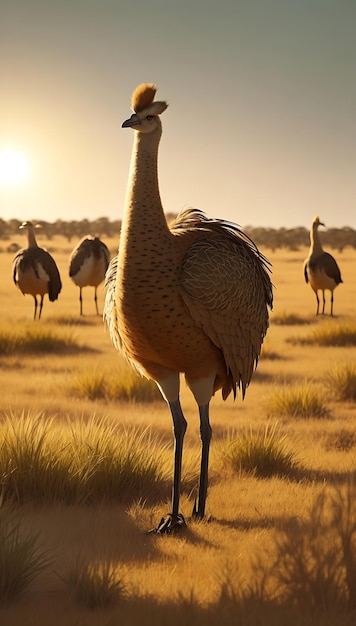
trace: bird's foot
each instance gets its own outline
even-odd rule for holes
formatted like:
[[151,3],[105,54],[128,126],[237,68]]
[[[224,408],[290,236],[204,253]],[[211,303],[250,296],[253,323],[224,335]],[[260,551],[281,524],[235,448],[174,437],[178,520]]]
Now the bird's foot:
[[186,527],[186,523],[184,518],[182,514],[175,515],[169,514],[165,517],[163,517],[157,527],[150,530],[147,534],[174,534],[178,532],[182,529]]

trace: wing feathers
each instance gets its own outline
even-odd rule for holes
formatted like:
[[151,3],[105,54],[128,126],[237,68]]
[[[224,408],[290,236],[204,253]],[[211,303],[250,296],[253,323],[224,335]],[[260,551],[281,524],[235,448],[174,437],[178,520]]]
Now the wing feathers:
[[193,319],[204,331],[215,345],[222,350],[228,369],[231,373],[235,384],[242,387],[243,393],[249,383],[260,354],[262,342],[268,327],[268,317],[267,306],[271,306],[269,276],[261,274],[261,261],[256,255],[252,256],[244,241],[236,242],[221,235],[216,235],[200,240],[191,246],[184,258],[180,274],[180,284],[182,297]]

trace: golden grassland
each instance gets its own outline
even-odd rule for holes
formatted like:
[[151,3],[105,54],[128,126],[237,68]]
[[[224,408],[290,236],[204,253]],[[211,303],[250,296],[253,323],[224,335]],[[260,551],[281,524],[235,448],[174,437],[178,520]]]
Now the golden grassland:
[[[207,515],[210,520],[198,523],[190,519],[199,467],[199,427],[196,405],[183,383],[182,402],[188,423],[184,454],[182,512],[188,520],[188,529],[179,536],[162,537],[145,534],[169,510],[171,469],[173,454],[171,422],[168,410],[159,397],[142,402],[117,400],[108,394],[85,396],[74,392],[79,380],[97,374],[109,380],[114,371],[120,377],[126,368],[112,346],[101,319],[94,315],[93,289],[84,289],[84,318],[79,317],[79,291],[68,278],[68,262],[71,246],[59,237],[48,246],[59,266],[64,287],[56,303],[45,300],[41,322],[32,322],[33,301],[30,296],[23,297],[11,281],[11,253],[0,253],[0,333],[33,328],[35,324],[76,344],[76,348],[34,354],[26,351],[0,355],[1,395],[1,421],[21,419],[51,421],[58,430],[97,420],[137,430],[153,442],[152,454],[156,454],[165,479],[158,490],[128,494],[124,502],[106,501],[82,504],[48,503],[39,498],[15,505],[25,529],[36,534],[41,549],[51,558],[51,565],[22,598],[0,610],[0,623],[9,626],[21,624],[107,626],[119,624],[196,624],[266,624],[351,625],[356,618],[354,608],[344,606],[331,594],[334,590],[325,572],[336,559],[328,548],[339,541],[332,534],[339,526],[326,523],[331,514],[340,520],[354,495],[350,481],[356,472],[355,402],[336,400],[325,381],[331,368],[356,362],[356,346],[322,346],[292,341],[309,336],[314,328],[356,322],[356,253],[348,248],[338,258],[344,282],[335,290],[334,318],[315,316],[316,302],[312,290],[304,282],[302,264],[308,250],[266,252],[273,265],[275,304],[260,364],[244,401],[214,397],[211,408],[213,434]],[[266,428],[276,432],[296,460],[298,469],[293,476],[259,477],[257,472],[247,472],[226,463],[227,441],[239,433],[264,433]],[[292,417],[274,412],[272,400],[278,389],[292,389],[299,385],[316,389],[326,408],[319,417]],[[79,563],[87,563],[85,590],[102,567],[107,591],[111,581],[118,597],[110,606],[93,608],[84,594],[74,593]],[[356,592],[356,567],[346,586]],[[356,532],[354,528],[350,550],[356,553]],[[99,287],[99,305],[101,310],[105,292]],[[116,241],[108,241],[109,248],[115,253]]]

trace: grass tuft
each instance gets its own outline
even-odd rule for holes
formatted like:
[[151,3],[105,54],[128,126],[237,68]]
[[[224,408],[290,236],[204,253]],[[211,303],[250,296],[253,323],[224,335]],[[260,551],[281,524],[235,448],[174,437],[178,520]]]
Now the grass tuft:
[[110,607],[121,599],[125,597],[126,585],[121,577],[118,577],[116,566],[109,560],[99,562],[92,562],[84,563],[78,562],[71,572],[66,582],[80,605],[90,610],[103,609]]
[[64,333],[59,332],[47,327],[34,324],[26,324],[19,326],[15,329],[2,326],[0,329],[0,355],[11,356],[18,354],[38,354],[42,353],[65,354],[76,352],[79,350],[87,350],[87,348],[81,346],[72,333],[68,332]]
[[324,382],[330,394],[335,400],[343,402],[356,402],[356,367],[355,363],[351,363],[339,364],[341,363],[335,365],[324,375]]
[[49,565],[50,561],[40,550],[38,544],[38,536],[24,533],[21,527],[20,521],[15,517],[15,512],[4,506],[0,506],[0,605],[8,605],[15,601],[24,594]]
[[91,400],[89,401],[101,400],[105,398],[109,399],[108,394],[108,385],[105,374],[98,370],[94,369],[76,374],[74,378],[68,386],[69,391],[71,395],[77,398]]
[[310,324],[311,322],[310,318],[303,317],[295,313],[280,312],[282,313],[271,315],[271,322],[277,325],[284,326],[303,325]]
[[355,487],[352,480],[347,487],[346,493],[336,489],[332,492],[323,491],[315,500],[312,506],[308,520],[295,519],[285,526],[276,540],[277,556],[274,571],[278,586],[283,588],[286,601],[302,608],[308,606],[312,609],[328,610],[348,606],[354,609],[356,605],[356,524]]
[[323,347],[341,347],[356,346],[356,321],[342,321],[330,320],[315,326],[305,337],[291,337],[286,340],[293,345],[299,344],[302,345],[317,345]]
[[247,432],[243,432],[238,436],[228,443],[227,449],[225,457],[229,465],[236,471],[251,472],[259,477],[282,476],[288,476],[295,470],[298,463],[293,452],[288,448],[285,437],[277,433],[276,426],[267,426],[263,431],[255,432],[251,430]]
[[69,394],[80,399],[114,401],[123,401],[154,402],[162,399],[162,397],[155,383],[139,375],[132,367],[125,363],[112,370],[103,371],[96,368],[78,374],[70,382],[67,387]]
[[311,418],[322,418],[329,417],[330,411],[324,401],[323,395],[321,391],[308,383],[292,386],[290,385],[281,387],[276,389],[267,403],[267,412],[270,417]]
[[78,421],[72,426],[67,422],[57,424],[54,418],[45,420],[41,414],[33,415],[23,413],[19,416],[9,415],[0,424],[1,453],[0,458],[0,473],[2,477],[2,491],[4,499],[11,499],[19,503],[34,500],[42,502],[62,501],[69,504],[108,501],[122,501],[139,497],[143,492],[148,493],[164,482],[163,471],[158,461],[157,445],[147,430],[123,429],[94,418],[88,421]]

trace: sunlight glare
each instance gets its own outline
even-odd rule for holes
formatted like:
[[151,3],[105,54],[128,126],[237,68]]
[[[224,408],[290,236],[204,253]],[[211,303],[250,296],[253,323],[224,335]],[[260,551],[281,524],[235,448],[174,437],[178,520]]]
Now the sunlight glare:
[[0,149],[0,185],[14,185],[21,182],[27,178],[29,170],[29,165],[25,153],[18,149],[11,147],[7,147]]

